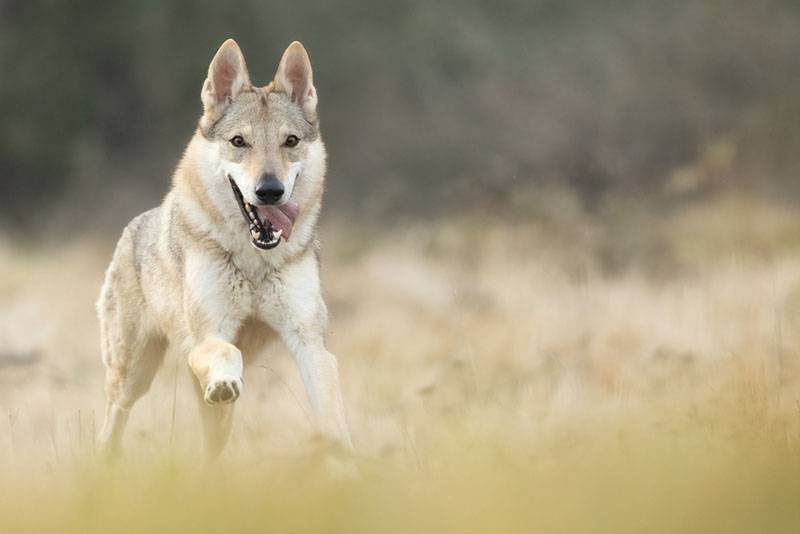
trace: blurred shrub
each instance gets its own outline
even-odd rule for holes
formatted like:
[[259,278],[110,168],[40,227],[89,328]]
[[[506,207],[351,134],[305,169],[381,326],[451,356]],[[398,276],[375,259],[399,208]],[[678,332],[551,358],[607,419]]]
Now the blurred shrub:
[[503,205],[521,189],[546,183],[569,184],[590,207],[606,194],[656,192],[723,142],[737,155],[720,183],[749,181],[782,192],[794,192],[800,152],[800,61],[800,6],[792,0],[661,1],[515,0],[456,2],[342,0],[313,5],[250,0],[236,5],[210,1],[30,2],[0,0],[0,170],[0,221],[7,227],[41,218],[41,210],[62,207],[80,209],[106,199],[125,216],[157,200],[200,112],[199,93],[209,59],[225,37],[233,36],[242,44],[254,82],[267,83],[283,48],[292,38],[304,41],[311,54],[322,105],[323,126],[331,154],[330,199],[365,216],[416,213],[433,214],[464,207]]

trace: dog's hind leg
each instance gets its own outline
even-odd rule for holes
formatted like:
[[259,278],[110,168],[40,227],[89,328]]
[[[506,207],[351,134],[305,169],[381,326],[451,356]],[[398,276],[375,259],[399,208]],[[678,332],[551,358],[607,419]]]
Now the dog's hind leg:
[[131,346],[123,348],[107,358],[106,382],[107,404],[105,421],[98,440],[98,449],[112,456],[118,453],[129,413],[135,402],[148,391],[153,380],[155,373],[163,359],[166,344],[160,340],[153,339],[131,343]]
[[195,390],[197,394],[198,404],[204,432],[204,451],[208,460],[214,460],[219,456],[227,443],[232,426],[234,404],[230,403],[226,404],[211,405],[204,399],[204,389],[198,386]]
[[135,343],[130,347],[114,354],[108,358],[105,387],[107,395],[107,405],[104,425],[98,439],[98,449],[113,456],[118,452],[129,413],[134,403],[148,391],[164,354],[165,344],[158,340],[149,340],[144,342]]
[[142,326],[140,317],[135,315],[130,307],[122,310],[112,288],[102,294],[99,305],[100,311],[101,343],[106,372],[105,386],[107,398],[107,405],[104,424],[98,438],[98,448],[104,453],[112,457],[118,452],[129,412],[135,402],[148,391],[165,352],[166,344],[164,340],[145,331]]

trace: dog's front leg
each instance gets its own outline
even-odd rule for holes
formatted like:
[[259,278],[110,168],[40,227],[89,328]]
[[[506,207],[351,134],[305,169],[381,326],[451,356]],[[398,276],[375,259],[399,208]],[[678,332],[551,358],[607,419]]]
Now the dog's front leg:
[[353,447],[345,416],[336,357],[327,350],[322,341],[322,336],[304,336],[303,332],[293,331],[285,338],[296,359],[303,381],[316,416],[319,429],[324,435],[334,439],[347,449],[352,451]]
[[199,382],[203,396],[205,402],[212,405],[230,403],[236,400],[242,392],[243,386],[242,376],[243,370],[243,364],[242,355],[238,348],[222,339],[214,337],[208,337],[192,349],[188,357],[189,365]]
[[188,334],[182,344],[187,351],[187,360],[199,384],[198,392],[199,406],[205,432],[206,451],[210,457],[217,456],[224,446],[230,433],[233,404],[243,392],[243,360],[241,351],[232,344],[241,322],[240,308],[246,309],[249,303],[231,288],[239,287],[227,264],[197,251],[187,254],[186,283],[183,306],[185,330]]
[[282,278],[282,283],[275,287],[275,298],[268,303],[267,320],[280,335],[284,342],[293,353],[315,414],[318,428],[326,436],[335,440],[348,450],[354,449],[346,420],[336,357],[327,350],[324,343],[324,336],[327,323],[327,311],[321,295],[318,272],[318,265],[314,254],[310,252],[297,262],[285,268],[287,272]]
[[188,362],[199,383],[198,395],[200,399],[200,411],[203,422],[206,454],[211,459],[217,457],[223,449],[228,439],[232,424],[232,403],[239,397],[243,390],[242,372],[243,364],[241,352],[233,345],[217,337],[208,337],[189,351]]

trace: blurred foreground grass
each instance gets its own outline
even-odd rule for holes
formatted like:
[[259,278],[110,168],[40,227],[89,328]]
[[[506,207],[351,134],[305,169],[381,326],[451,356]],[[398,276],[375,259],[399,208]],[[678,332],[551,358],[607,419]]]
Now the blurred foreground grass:
[[0,482],[0,511],[4,532],[187,532],[210,533],[243,532],[438,532],[601,532],[794,533],[800,525],[800,449],[797,437],[797,411],[782,418],[766,392],[737,383],[726,392],[709,393],[708,398],[674,398],[667,402],[639,407],[640,413],[626,414],[623,408],[603,420],[579,426],[564,425],[532,440],[522,439],[503,411],[491,409],[494,417],[475,428],[469,413],[450,418],[435,429],[426,429],[428,444],[414,451],[414,462],[407,464],[367,459],[354,460],[358,475],[340,477],[321,453],[281,461],[271,458],[233,455],[216,466],[202,468],[186,458],[167,456],[141,463],[134,460],[111,470],[83,462],[57,468],[46,474],[5,477]]
[[601,532],[799,532],[800,526],[800,219],[792,207],[731,197],[659,213],[639,206],[611,205],[594,217],[583,215],[569,196],[551,195],[525,220],[495,224],[467,217],[434,225],[407,226],[379,235],[345,233],[336,221],[325,224],[324,280],[332,318],[329,345],[340,357],[347,408],[359,454],[349,461],[324,450],[313,434],[299,377],[285,351],[276,344],[246,370],[247,391],[238,402],[233,441],[217,465],[199,463],[200,429],[193,404],[192,381],[180,359],[169,355],[153,389],[134,409],[123,462],[110,470],[96,461],[93,440],[102,412],[102,376],[92,304],[112,245],[90,239],[59,247],[3,246],[0,270],[0,409],[0,532]]

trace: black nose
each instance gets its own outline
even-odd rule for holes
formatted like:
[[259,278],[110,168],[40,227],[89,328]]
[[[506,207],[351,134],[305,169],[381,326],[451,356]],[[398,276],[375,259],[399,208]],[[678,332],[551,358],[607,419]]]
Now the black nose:
[[274,174],[269,174],[265,173],[261,178],[256,188],[255,193],[259,201],[265,204],[274,204],[280,200],[284,193],[284,187]]

